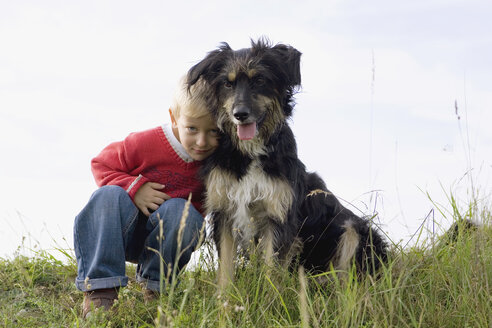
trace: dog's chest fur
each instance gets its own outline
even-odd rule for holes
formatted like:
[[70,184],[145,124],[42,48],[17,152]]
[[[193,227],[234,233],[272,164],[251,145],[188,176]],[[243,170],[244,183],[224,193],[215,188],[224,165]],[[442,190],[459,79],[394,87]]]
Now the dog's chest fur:
[[284,223],[293,202],[293,192],[289,183],[282,178],[270,176],[264,172],[258,161],[252,161],[249,166],[246,174],[239,179],[229,172],[218,167],[212,168],[205,181],[207,189],[206,205],[208,212],[222,212],[227,224],[231,225],[235,239],[244,246],[261,235],[261,230],[273,220],[279,223]]

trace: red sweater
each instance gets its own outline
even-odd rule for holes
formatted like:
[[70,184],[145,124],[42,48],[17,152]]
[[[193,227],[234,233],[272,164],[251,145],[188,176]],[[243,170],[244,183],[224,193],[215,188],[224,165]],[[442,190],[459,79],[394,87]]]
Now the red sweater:
[[187,163],[178,155],[169,142],[162,128],[158,127],[146,131],[131,133],[125,140],[112,143],[108,146],[96,157],[91,161],[92,172],[98,186],[109,185],[116,185],[125,189],[133,200],[136,192],[145,182],[154,182],[166,185],[162,191],[174,198],[182,198],[187,199],[192,192],[192,205],[203,214],[202,207],[203,193],[204,189],[202,182],[197,175],[200,164],[199,160]]

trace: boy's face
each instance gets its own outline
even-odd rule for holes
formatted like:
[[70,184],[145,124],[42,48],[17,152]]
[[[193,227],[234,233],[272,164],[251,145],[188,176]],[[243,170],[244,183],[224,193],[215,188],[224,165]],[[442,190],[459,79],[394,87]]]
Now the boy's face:
[[209,115],[202,116],[197,118],[191,117],[183,113],[176,120],[171,112],[172,128],[173,132],[177,139],[183,146],[189,155],[195,160],[199,161],[203,160],[209,156],[215,151],[219,144],[219,131],[215,123]]

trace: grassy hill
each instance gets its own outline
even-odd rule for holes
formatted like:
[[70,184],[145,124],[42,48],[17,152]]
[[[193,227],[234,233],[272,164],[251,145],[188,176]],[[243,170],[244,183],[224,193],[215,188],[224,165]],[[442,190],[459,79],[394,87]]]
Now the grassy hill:
[[[419,246],[403,249],[393,246],[391,260],[378,277],[363,277],[359,279],[349,272],[347,280],[340,281],[334,271],[322,277],[265,268],[257,259],[239,262],[235,284],[226,295],[217,295],[215,271],[209,251],[204,251],[196,267],[181,274],[178,285],[168,287],[160,299],[148,304],[144,304],[141,288],[134,280],[122,290],[113,312],[99,313],[87,320],[80,319],[82,296],[73,285],[77,266],[67,252],[67,261],[60,261],[49,253],[41,252],[32,257],[17,256],[12,259],[0,259],[0,326],[11,327],[305,327],[492,327],[492,230],[488,224],[474,232],[460,234],[453,243],[446,236],[432,241],[421,242]],[[491,222],[489,212],[464,214],[480,215],[485,222]],[[129,265],[128,276],[133,278],[135,269]],[[456,220],[461,215],[455,212]]]

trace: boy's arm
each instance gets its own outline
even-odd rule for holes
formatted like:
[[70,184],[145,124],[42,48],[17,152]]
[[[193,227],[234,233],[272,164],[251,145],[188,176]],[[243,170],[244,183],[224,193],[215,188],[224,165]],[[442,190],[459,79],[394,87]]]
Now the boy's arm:
[[152,157],[153,151],[146,151],[148,148],[153,149],[153,145],[151,135],[147,132],[134,133],[130,134],[125,140],[112,143],[102,150],[100,154],[91,160],[91,166],[94,177],[98,186],[111,185],[116,185],[121,187],[126,190],[134,203],[147,217],[151,212],[155,210],[165,201],[172,197],[161,191],[165,186],[158,183],[152,182],[141,174],[142,170],[149,165]]
[[138,134],[130,134],[125,140],[112,143],[102,150],[91,162],[91,167],[93,175],[98,186],[111,185],[116,185],[121,187],[127,191],[134,201],[135,194],[142,185],[150,181],[140,174],[141,168],[145,166],[145,159],[139,154],[138,147],[139,142],[138,138]]

